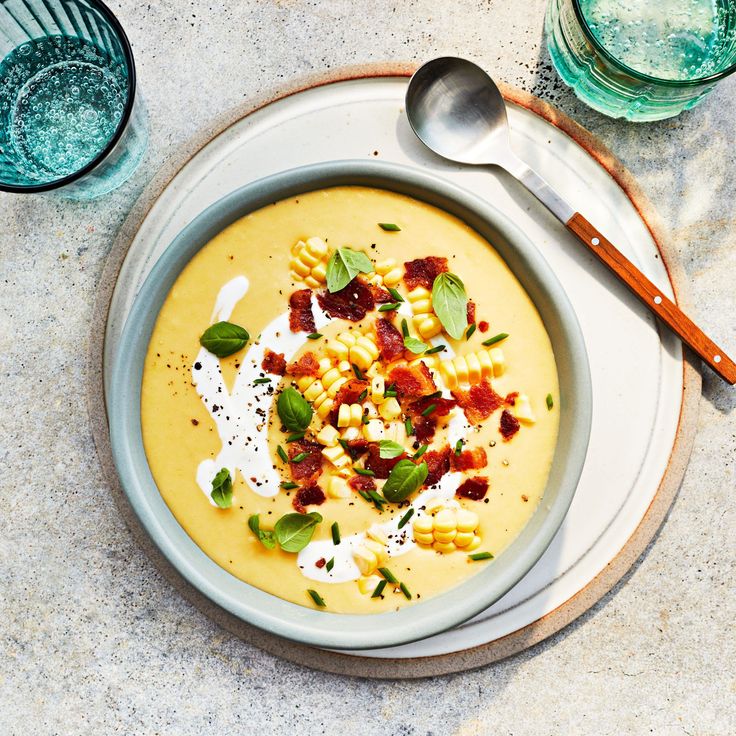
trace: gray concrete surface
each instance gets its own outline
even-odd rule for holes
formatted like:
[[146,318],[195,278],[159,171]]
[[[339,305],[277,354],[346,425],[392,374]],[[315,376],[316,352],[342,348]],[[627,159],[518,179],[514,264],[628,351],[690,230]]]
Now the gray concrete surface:
[[132,203],[163,161],[217,112],[225,110],[292,76],[364,61],[421,60],[443,53],[469,55],[504,80],[550,100],[601,138],[635,174],[671,229],[695,296],[694,313],[732,353],[736,352],[734,282],[736,278],[735,81],[726,82],[700,107],[673,120],[642,126],[611,121],[583,107],[556,78],[542,43],[544,2],[458,1],[252,0],[234,3],[174,0],[152,3],[116,0],[112,4],[132,39],[152,123],[151,147],[143,166],[130,182],[112,195],[86,205],[45,197],[0,195],[0,732],[5,736],[60,734],[401,734],[405,735],[714,734],[736,734],[736,646],[734,635],[736,392],[707,373],[695,450],[681,493],[658,539],[625,582],[573,626],[523,655],[473,672],[426,681],[372,682],[326,675],[281,661],[231,637],[182,600],[137,547],[107,493],[94,450],[84,399],[87,349],[95,290],[111,242]]

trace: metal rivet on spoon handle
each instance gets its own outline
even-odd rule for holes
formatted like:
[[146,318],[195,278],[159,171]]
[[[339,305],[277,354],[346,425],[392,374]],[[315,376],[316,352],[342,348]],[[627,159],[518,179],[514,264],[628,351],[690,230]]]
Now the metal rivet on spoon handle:
[[428,62],[419,68],[410,81],[406,97],[407,116],[415,133],[430,149],[447,159],[473,165],[497,165],[505,169],[530,191],[602,262],[658,317],[711,367],[715,372],[732,385],[736,382],[736,363],[722,350],[593,226],[550,187],[548,183],[514,154],[510,146],[506,107],[501,93],[489,75],[472,62],[454,57],[444,57]]

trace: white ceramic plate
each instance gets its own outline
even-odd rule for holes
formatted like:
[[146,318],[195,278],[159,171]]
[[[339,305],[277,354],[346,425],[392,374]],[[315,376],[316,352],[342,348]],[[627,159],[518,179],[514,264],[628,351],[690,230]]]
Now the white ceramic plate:
[[[682,402],[683,355],[679,342],[658,326],[646,310],[575,242],[574,238],[510,177],[495,169],[481,170],[452,165],[432,155],[415,140],[402,111],[407,79],[399,77],[381,77],[341,82],[307,90],[275,102],[240,120],[201,149],[166,187],[145,218],[128,251],[111,302],[105,342],[105,383],[123,324],[135,294],[158,257],[180,230],[207,206],[238,187],[269,174],[303,164],[343,158],[374,158],[425,167],[489,200],[515,222],[539,248],[565,288],[582,325],[591,366],[594,406],[591,440],[581,482],[567,518],[545,555],[523,580],[491,608],[455,630],[412,644],[381,650],[360,651],[360,657],[415,658],[451,653],[492,642],[539,620],[580,592],[615,558],[639,524],[655,496],[673,449]],[[673,292],[654,240],[633,205],[606,170],[568,136],[529,110],[511,105],[509,112],[513,146],[521,158],[537,169],[578,210],[582,212],[670,297]]]

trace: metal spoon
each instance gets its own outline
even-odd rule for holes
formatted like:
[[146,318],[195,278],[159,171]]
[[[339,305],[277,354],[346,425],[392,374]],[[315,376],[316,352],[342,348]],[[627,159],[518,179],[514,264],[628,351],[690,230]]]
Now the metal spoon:
[[444,57],[430,61],[418,69],[411,79],[406,96],[407,117],[415,133],[426,146],[446,159],[471,165],[498,165],[513,176],[533,194],[600,260],[619,277],[643,303],[708,364],[715,372],[732,385],[736,382],[736,364],[670,300],[593,226],[550,187],[545,180],[515,155],[510,146],[506,106],[500,91],[490,76],[470,61],[452,57]]

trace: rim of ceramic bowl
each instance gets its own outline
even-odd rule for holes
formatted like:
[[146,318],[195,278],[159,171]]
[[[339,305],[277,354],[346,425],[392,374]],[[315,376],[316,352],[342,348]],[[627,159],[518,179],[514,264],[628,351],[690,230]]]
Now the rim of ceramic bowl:
[[137,77],[132,47],[121,23],[106,4],[100,0],[83,0],[89,7],[98,10],[109,24],[118,38],[123,52],[128,73],[127,86],[128,95],[122,117],[112,137],[100,153],[82,168],[64,177],[43,184],[23,185],[17,185],[0,181],[0,191],[15,193],[38,193],[60,189],[80,179],[92,171],[104,161],[115,148],[125,132],[130,119],[135,101],[137,88]]
[[643,73],[628,66],[610,52],[600,41],[592,31],[580,5],[580,0],[572,0],[573,9],[583,32],[587,39],[604,58],[625,73],[643,81],[670,87],[685,87],[698,86],[716,82],[728,76],[736,71],[736,60],[724,69],[708,76],[687,80],[665,79]]
[[[136,515],[160,551],[185,579],[213,602],[252,625],[300,643],[334,649],[371,649],[405,644],[450,629],[484,610],[511,589],[536,563],[557,533],[571,502],[581,474],[589,440],[592,410],[591,380],[583,336],[574,311],[562,287],[540,253],[523,233],[495,208],[473,194],[428,172],[395,164],[348,160],[315,164],[285,171],[250,183],[217,201],[184,228],[158,259],[136,297],[123,330],[112,373],[109,421],[113,458],[126,495]],[[291,603],[240,580],[210,559],[180,526],[160,494],[149,469],[142,441],[140,402],[143,366],[151,334],[162,305],[183,268],[204,245],[231,223],[264,206],[303,193],[337,186],[367,186],[388,190],[426,202],[461,219],[493,245],[532,300],[543,321],[554,350],[560,384],[560,430],[547,485],[539,506],[515,540],[490,564],[470,578],[440,594],[396,611],[373,614],[340,614]]]

